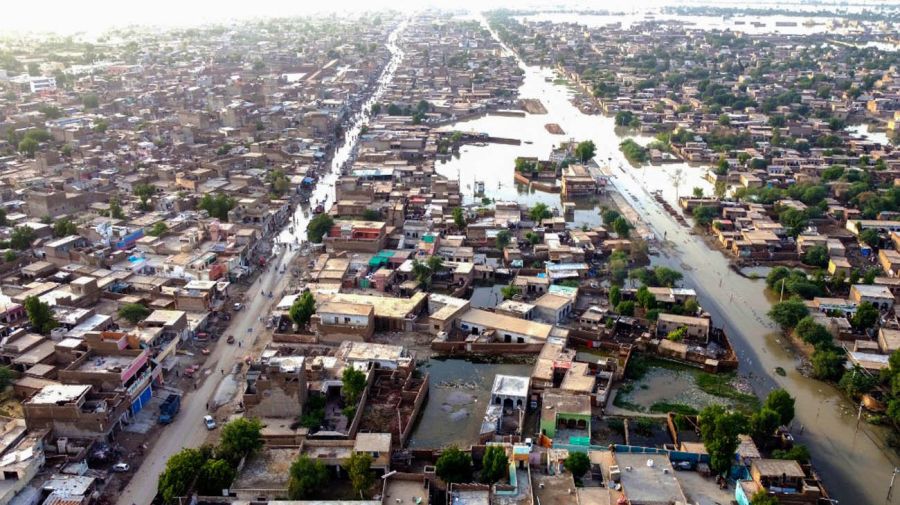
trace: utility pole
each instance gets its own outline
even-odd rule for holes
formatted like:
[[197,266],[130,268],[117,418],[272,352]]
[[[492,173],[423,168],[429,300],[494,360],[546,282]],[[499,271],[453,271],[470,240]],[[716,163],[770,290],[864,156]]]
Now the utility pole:
[[900,473],[900,468],[894,467],[891,478],[890,483],[885,502],[887,505],[891,500],[892,494],[892,490],[895,480],[897,474]]

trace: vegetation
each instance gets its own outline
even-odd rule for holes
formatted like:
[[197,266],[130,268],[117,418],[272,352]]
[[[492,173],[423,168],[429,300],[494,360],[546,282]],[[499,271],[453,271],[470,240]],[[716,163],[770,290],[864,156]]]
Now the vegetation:
[[461,230],[465,229],[467,225],[464,213],[462,207],[455,207],[452,211],[452,216],[457,229]]
[[288,493],[288,497],[292,500],[301,500],[314,498],[319,490],[325,487],[329,479],[327,469],[322,461],[313,460],[307,456],[301,454],[296,461],[292,463],[289,470]]
[[739,443],[738,435],[746,431],[747,419],[741,414],[734,412],[730,412],[720,405],[711,405],[702,410],[699,416],[700,423],[701,438],[710,456],[710,469],[719,474],[726,473],[730,470],[734,455]]
[[779,423],[786,426],[793,420],[795,413],[795,400],[786,390],[778,388],[772,391],[768,394],[763,406],[764,409],[770,409],[778,415]]
[[506,230],[501,230],[497,233],[496,240],[496,246],[498,250],[502,251],[509,245],[511,238],[510,233]]
[[574,153],[577,159],[583,163],[585,163],[595,157],[596,147],[592,140],[588,140],[579,143],[575,148]]
[[579,482],[590,467],[590,461],[586,453],[574,451],[571,451],[563,464],[567,470],[572,473],[573,477]]
[[649,157],[647,149],[638,144],[633,139],[627,139],[620,143],[620,148],[627,160],[633,164],[638,165],[647,161]]
[[367,377],[366,373],[351,367],[346,367],[342,374],[342,393],[347,404],[354,405],[358,404],[361,396],[367,385]]
[[797,326],[798,323],[809,314],[807,307],[801,299],[796,296],[782,302],[776,303],[768,313],[769,317],[778,324],[785,332]]
[[323,239],[329,232],[334,225],[334,220],[329,214],[321,213],[312,218],[307,225],[307,235],[310,242],[315,243],[321,243]]
[[504,300],[512,299],[512,298],[521,293],[521,289],[516,286],[512,285],[508,285],[501,288],[501,294]]
[[146,318],[151,312],[147,307],[139,303],[128,303],[119,308],[118,313],[119,316],[134,325]]
[[162,500],[167,505],[173,505],[178,503],[178,498],[185,495],[194,481],[198,471],[203,465],[203,456],[198,449],[185,448],[168,459],[164,471],[159,475],[158,490]]
[[436,462],[435,472],[437,476],[447,483],[460,483],[471,482],[472,471],[472,460],[469,453],[461,451],[457,446],[450,446],[442,452]]
[[74,222],[67,218],[63,218],[56,221],[53,225],[53,236],[56,238],[60,238],[72,235],[76,235],[78,232],[77,226]]
[[32,243],[36,237],[34,230],[27,226],[16,226],[11,233],[9,243],[11,248],[21,251],[23,251],[30,248]]
[[545,203],[537,203],[529,209],[529,216],[532,221],[539,223],[544,219],[548,218],[553,215]]
[[[214,195],[206,194],[202,197],[197,206],[199,209],[204,210],[212,217],[224,222],[228,222],[228,213],[233,209],[236,204],[236,200],[228,195],[222,193]],[[312,219],[309,226],[312,226]]]
[[315,299],[310,291],[304,291],[294,302],[290,308],[288,314],[294,324],[299,328],[306,326],[315,312]]
[[49,305],[35,296],[30,296],[25,299],[24,306],[29,320],[34,330],[43,335],[48,335],[58,324]]
[[198,491],[203,495],[212,496],[221,495],[222,491],[230,486],[236,475],[235,469],[226,461],[222,459],[208,459],[200,468],[198,473],[197,480]]
[[168,231],[168,227],[165,222],[158,222],[153,225],[147,235],[158,237],[164,235]]
[[218,452],[235,465],[244,458],[254,453],[263,447],[263,443],[261,432],[263,426],[259,419],[242,417],[233,420],[224,425],[222,429]]
[[362,452],[354,452],[345,464],[344,468],[347,473],[353,488],[359,494],[361,499],[366,498],[366,492],[371,488],[375,481],[375,475],[371,468],[373,460],[372,456],[368,453]]
[[492,484],[502,479],[509,471],[509,462],[505,450],[502,446],[492,445],[487,447],[482,460],[482,469],[480,475],[481,483]]

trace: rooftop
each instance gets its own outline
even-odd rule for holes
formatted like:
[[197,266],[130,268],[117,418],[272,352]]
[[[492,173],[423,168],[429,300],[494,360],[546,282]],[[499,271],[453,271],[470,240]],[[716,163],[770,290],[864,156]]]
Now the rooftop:
[[84,395],[92,388],[88,385],[69,385],[57,384],[46,386],[31,398],[27,403],[35,405],[46,404],[55,404],[72,402]]
[[667,456],[651,454],[636,454],[616,453],[616,459],[621,472],[621,482],[626,498],[632,503],[687,503],[687,500],[677,479],[673,468]]
[[545,339],[549,336],[552,329],[551,325],[530,321],[478,309],[471,309],[461,316],[461,321],[476,325],[499,330],[503,330],[541,339]]
[[499,374],[495,376],[492,388],[492,395],[523,397],[527,396],[529,388],[530,378],[526,377],[506,375]]

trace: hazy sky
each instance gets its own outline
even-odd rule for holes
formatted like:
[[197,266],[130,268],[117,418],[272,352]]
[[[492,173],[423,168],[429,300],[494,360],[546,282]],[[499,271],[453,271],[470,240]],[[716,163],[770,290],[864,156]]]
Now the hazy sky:
[[[142,24],[165,26],[188,26],[251,17],[291,16],[319,12],[347,12],[387,8],[402,10],[412,10],[428,6],[454,7],[472,9],[484,9],[502,6],[524,7],[539,6],[546,9],[562,3],[588,8],[628,11],[636,8],[686,2],[681,0],[419,0],[156,0],[139,2],[135,0],[45,0],[32,3],[20,0],[0,0],[0,32],[18,31],[93,32],[115,26]],[[899,0],[855,0],[854,3],[877,4],[896,4]],[[756,7],[785,5],[775,0],[764,0],[751,3]],[[723,4],[722,0],[712,2],[701,0],[686,0],[690,3]],[[747,1],[729,0],[740,5],[747,5]]]

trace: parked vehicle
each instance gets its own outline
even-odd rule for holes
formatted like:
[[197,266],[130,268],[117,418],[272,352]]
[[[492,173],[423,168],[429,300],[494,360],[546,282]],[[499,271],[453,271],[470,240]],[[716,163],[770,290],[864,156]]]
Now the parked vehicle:
[[176,394],[170,394],[160,407],[160,412],[158,420],[160,424],[168,424],[172,422],[175,416],[180,410],[180,406],[181,396]]
[[121,473],[127,472],[130,470],[130,466],[128,463],[120,462],[112,466],[111,470],[114,472]]
[[243,305],[242,303],[234,303],[233,305],[233,309],[234,311],[238,311],[242,310],[244,306]]
[[226,340],[228,344],[232,344],[235,342],[235,338],[233,335],[229,335]]
[[216,422],[212,416],[208,415],[206,415],[203,419],[205,425],[208,430],[212,430],[216,428]]

